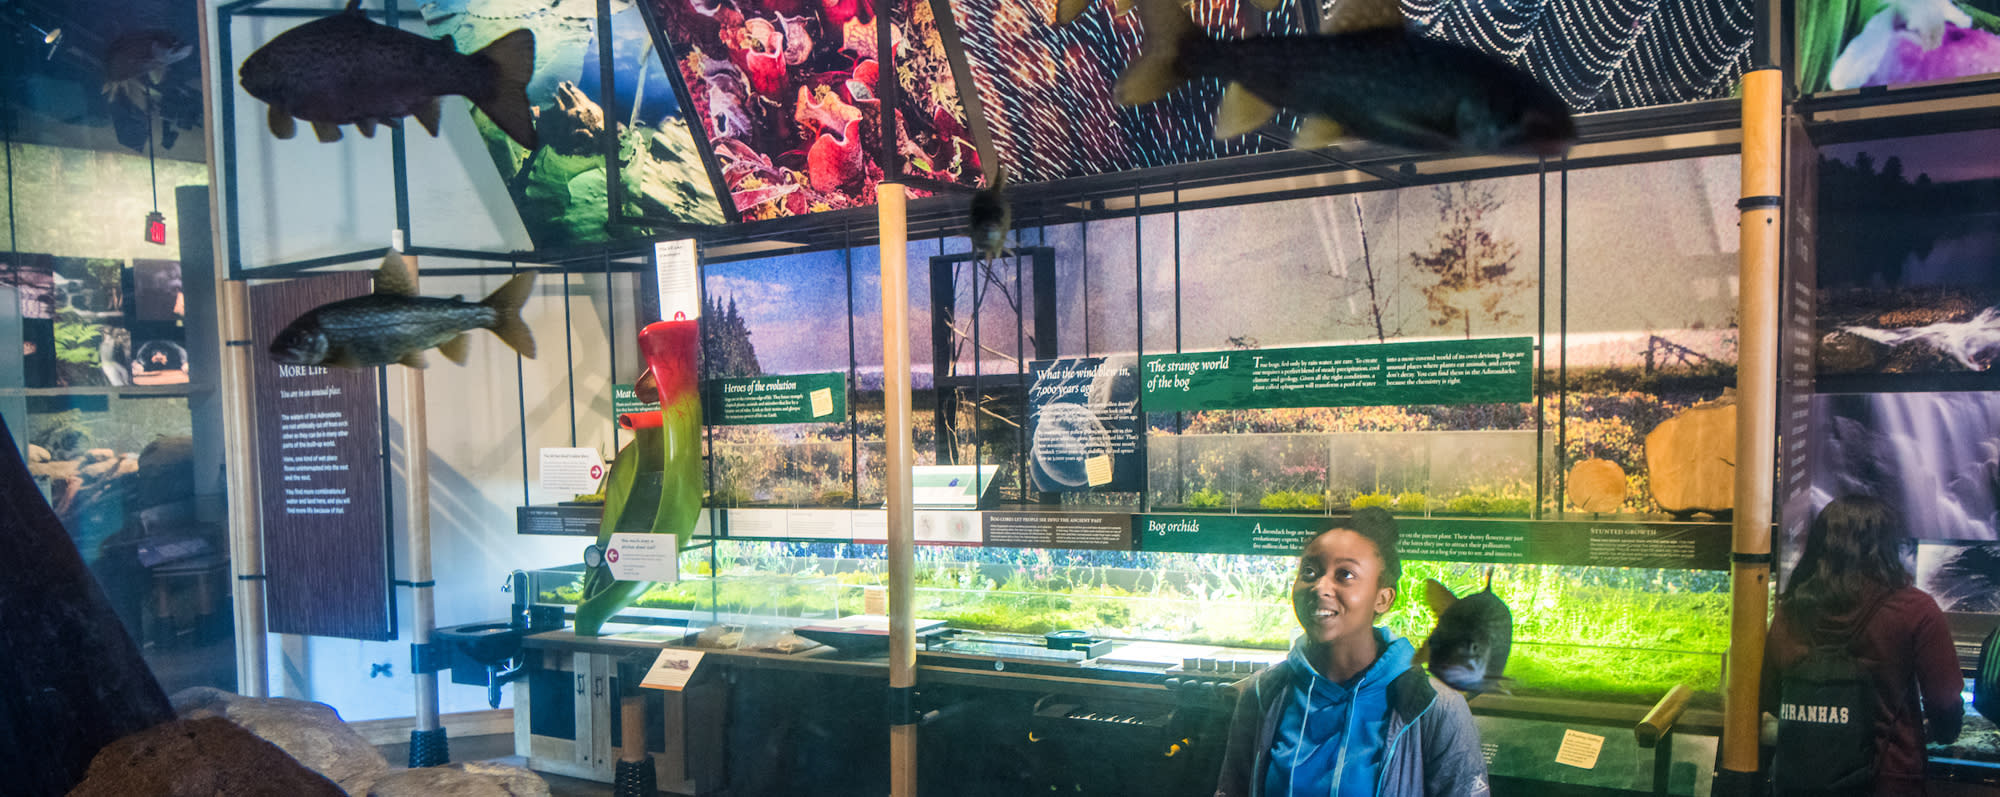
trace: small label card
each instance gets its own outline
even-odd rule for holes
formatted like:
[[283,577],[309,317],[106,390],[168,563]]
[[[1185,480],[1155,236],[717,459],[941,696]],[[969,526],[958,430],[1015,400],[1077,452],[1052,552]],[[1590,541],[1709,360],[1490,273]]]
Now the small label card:
[[700,650],[668,648],[661,650],[652,666],[641,682],[641,687],[675,691],[680,691],[688,684],[704,655]]
[[632,533],[613,533],[606,547],[605,561],[614,579],[622,581],[678,582],[678,537],[672,534]]
[[1573,729],[1565,729],[1564,739],[1556,756],[1556,762],[1584,769],[1593,769],[1598,761],[1606,737],[1581,732]]
[[701,315],[698,263],[694,239],[680,239],[656,242],[654,248],[654,264],[661,320],[696,319]]
[[543,490],[562,495],[565,500],[574,495],[594,493],[605,472],[605,464],[600,453],[595,448],[540,448],[540,485]]
[[1111,483],[1114,472],[1114,462],[1111,456],[1101,454],[1088,457],[1085,461],[1085,467],[1086,479],[1088,486],[1095,487]]
[[833,411],[832,392],[830,388],[821,388],[810,391],[809,397],[812,416],[816,418],[831,415]]

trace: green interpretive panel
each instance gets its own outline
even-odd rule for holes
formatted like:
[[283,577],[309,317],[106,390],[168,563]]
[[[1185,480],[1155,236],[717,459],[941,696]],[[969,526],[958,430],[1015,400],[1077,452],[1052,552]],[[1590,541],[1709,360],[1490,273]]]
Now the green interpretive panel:
[[719,425],[741,425],[842,422],[846,419],[847,397],[846,374],[839,372],[768,376],[711,380],[708,389],[710,422]]
[[[1398,551],[1406,560],[1718,570],[1727,570],[1731,526],[1723,523],[1658,523],[1598,521],[1553,521],[1400,517]],[[1253,515],[1135,514],[1132,531],[1137,549],[1153,552],[1295,555],[1312,536],[1335,526],[1344,517]]]
[[658,409],[658,405],[647,404],[639,400],[636,395],[633,384],[623,383],[614,383],[612,393],[612,410],[614,418],[624,415]]
[[1532,400],[1533,370],[1533,337],[1502,338],[1233,351],[1145,356],[1141,378],[1143,409],[1148,412],[1351,406],[1377,406],[1522,402]]
[[1334,526],[1334,519],[1328,517],[1172,515],[1135,515],[1132,533],[1138,549],[1149,552],[1296,555],[1310,538]]

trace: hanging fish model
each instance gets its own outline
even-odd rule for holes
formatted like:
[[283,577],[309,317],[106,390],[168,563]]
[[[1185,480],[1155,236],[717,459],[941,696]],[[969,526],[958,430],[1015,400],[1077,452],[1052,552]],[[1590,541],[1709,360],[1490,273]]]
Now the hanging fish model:
[[1273,119],[1280,107],[1304,117],[1292,145],[1302,148],[1327,146],[1346,134],[1414,151],[1554,155],[1564,153],[1577,134],[1568,107],[1552,90],[1500,58],[1469,48],[1408,33],[1398,0],[1340,0],[1318,35],[1265,36],[1225,42],[1203,33],[1176,0],[1137,0],[1144,36],[1142,51],[1117,82],[1114,94],[1123,105],[1154,102],[1189,80],[1211,76],[1227,83],[1213,133],[1220,140],[1249,133]]
[[323,304],[300,316],[278,333],[270,347],[271,358],[283,364],[362,368],[398,363],[417,368],[425,367],[422,351],[434,347],[455,363],[464,364],[467,354],[467,331],[482,328],[490,330],[527,359],[535,357],[535,343],[519,312],[532,290],[535,271],[521,272],[480,302],[417,296],[402,257],[392,249],[376,272],[374,293]]
[[121,97],[136,107],[148,110],[151,90],[165,80],[166,72],[172,65],[189,57],[194,51],[194,47],[167,30],[148,29],[124,33],[106,45],[103,62],[103,94],[107,97]]
[[375,22],[359,9],[359,0],[349,0],[343,12],[295,27],[270,40],[244,60],[238,74],[244,91],[269,104],[268,121],[272,133],[282,140],[296,135],[295,119],[309,122],[322,143],[341,139],[340,125],[355,124],[364,136],[372,136],[377,124],[394,124],[412,114],[431,135],[437,135],[440,113],[439,98],[444,95],[466,95],[500,130],[529,151],[538,147],[533,111],[525,93],[535,62],[534,36],[527,29],[514,30],[472,54],[460,54],[450,36],[435,40]]

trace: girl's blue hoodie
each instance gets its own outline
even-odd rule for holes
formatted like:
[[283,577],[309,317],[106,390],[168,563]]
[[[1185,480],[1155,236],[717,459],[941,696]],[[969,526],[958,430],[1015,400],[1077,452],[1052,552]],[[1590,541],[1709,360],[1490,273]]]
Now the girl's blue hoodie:
[[1271,797],[1373,797],[1382,771],[1386,727],[1390,719],[1389,684],[1411,667],[1415,652],[1410,643],[1382,626],[1373,630],[1384,652],[1351,683],[1335,683],[1322,676],[1306,661],[1304,635],[1295,640],[1289,656],[1294,676],[1288,686],[1263,779],[1262,793]]

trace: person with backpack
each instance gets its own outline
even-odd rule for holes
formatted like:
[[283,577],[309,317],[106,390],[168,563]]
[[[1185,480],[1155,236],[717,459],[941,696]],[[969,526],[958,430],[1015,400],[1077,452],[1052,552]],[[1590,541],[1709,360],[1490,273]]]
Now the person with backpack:
[[1962,682],[1956,652],[1943,612],[1929,595],[1916,588],[1900,553],[1907,537],[1900,519],[1879,498],[1851,496],[1834,499],[1813,519],[1800,559],[1778,601],[1766,645],[1760,707],[1777,718],[1778,735],[1771,775],[1777,795],[1924,795],[1925,740],[1946,744],[1957,738],[1963,721]]
[[1291,598],[1302,631],[1287,659],[1261,671],[1244,686],[1231,725],[1215,797],[1484,797],[1491,794],[1477,728],[1464,698],[1415,664],[1412,644],[1375,622],[1394,605],[1401,570],[1396,522],[1384,509],[1370,506],[1309,540],[1301,553]]

